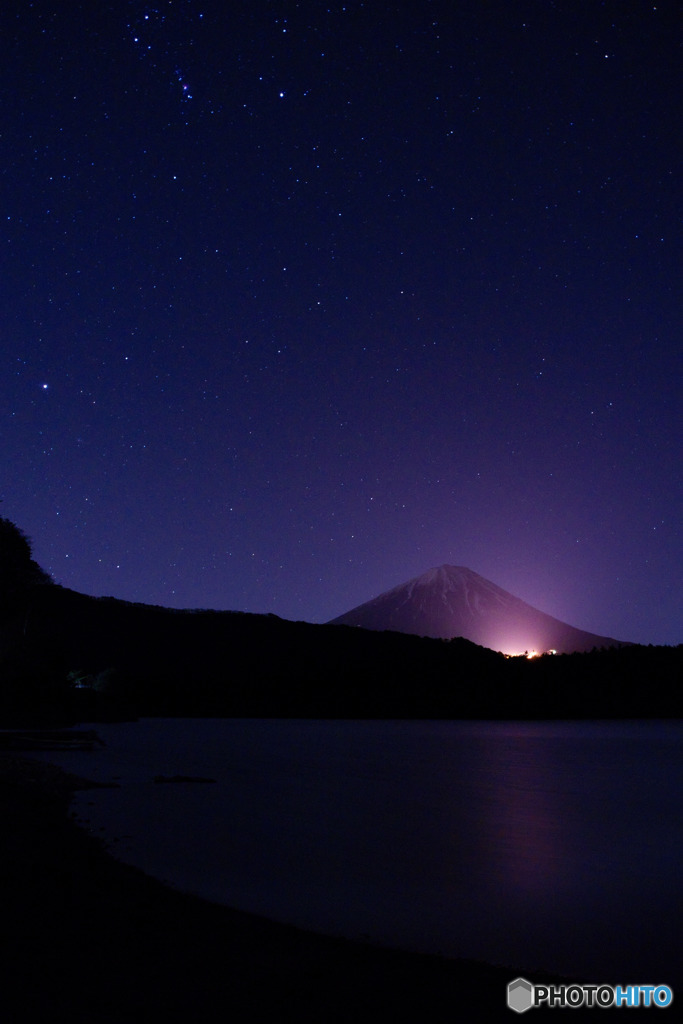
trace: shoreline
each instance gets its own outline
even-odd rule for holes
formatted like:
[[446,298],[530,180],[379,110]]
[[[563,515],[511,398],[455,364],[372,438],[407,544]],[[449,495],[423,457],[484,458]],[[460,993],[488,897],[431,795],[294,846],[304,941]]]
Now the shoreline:
[[[532,981],[564,981],[550,975],[475,962],[405,952],[319,935],[218,905],[173,889],[112,857],[97,837],[84,831],[70,818],[69,803],[74,791],[99,785],[27,756],[0,753],[0,805],[5,834],[0,853],[2,876],[2,920],[7,949],[0,973],[7,1018],[19,1024],[42,1020],[95,1024],[129,1024],[137,1020],[210,1024],[232,1018],[241,1024],[278,1022],[399,1021],[451,1022],[464,1013],[477,1020],[511,1020],[506,1002],[506,986],[518,973]],[[579,1020],[602,1011],[581,1010]]]

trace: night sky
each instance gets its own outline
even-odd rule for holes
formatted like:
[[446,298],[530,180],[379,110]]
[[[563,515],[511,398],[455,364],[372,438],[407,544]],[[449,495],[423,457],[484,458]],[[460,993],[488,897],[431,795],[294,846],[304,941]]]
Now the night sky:
[[595,0],[459,0],[386,3],[265,2],[51,3],[38,0],[2,5],[2,264],[0,318],[1,512],[33,537],[35,558],[60,583],[86,593],[173,606],[272,612],[287,618],[322,622],[436,565],[465,565],[550,614],[590,631],[644,643],[681,643],[681,345],[680,290],[681,39],[678,4]]

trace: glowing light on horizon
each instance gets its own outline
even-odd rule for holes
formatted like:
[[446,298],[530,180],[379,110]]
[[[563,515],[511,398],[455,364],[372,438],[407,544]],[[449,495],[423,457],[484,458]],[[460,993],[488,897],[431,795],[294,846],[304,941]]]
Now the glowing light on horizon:
[[538,656],[540,652],[535,648],[531,648],[529,644],[524,644],[523,641],[511,639],[507,642],[503,642],[496,648],[508,658],[515,657],[531,657]]
[[549,649],[541,651],[527,648],[523,650],[518,649],[513,651],[509,650],[499,649],[502,654],[507,658],[520,657],[524,657],[528,659],[536,658],[546,654],[549,655],[553,655],[557,654],[557,649]]

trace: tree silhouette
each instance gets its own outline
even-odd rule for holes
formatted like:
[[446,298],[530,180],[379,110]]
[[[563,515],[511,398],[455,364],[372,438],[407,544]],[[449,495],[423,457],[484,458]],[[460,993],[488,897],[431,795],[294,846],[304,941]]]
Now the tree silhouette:
[[52,583],[51,577],[33,560],[30,539],[10,520],[0,516],[0,596],[5,602],[31,586]]

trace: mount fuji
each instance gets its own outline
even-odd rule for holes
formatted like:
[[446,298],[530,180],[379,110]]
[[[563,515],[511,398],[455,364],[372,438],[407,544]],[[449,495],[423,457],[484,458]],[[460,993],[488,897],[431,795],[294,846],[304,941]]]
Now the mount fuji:
[[535,608],[469,569],[457,566],[445,565],[431,570],[388,591],[332,620],[332,624],[357,626],[376,631],[386,630],[444,639],[463,637],[477,644],[508,654],[554,651],[558,653],[589,651],[596,647],[622,646],[619,641],[573,627]]

